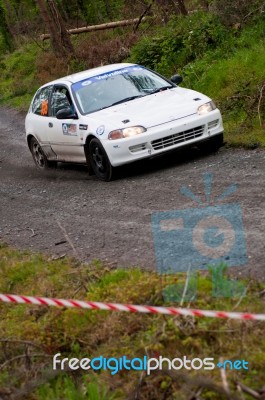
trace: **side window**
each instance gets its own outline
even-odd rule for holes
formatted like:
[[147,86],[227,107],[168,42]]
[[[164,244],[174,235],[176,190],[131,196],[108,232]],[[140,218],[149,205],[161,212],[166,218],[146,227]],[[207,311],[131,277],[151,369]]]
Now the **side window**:
[[52,86],[48,86],[38,91],[34,99],[32,107],[32,112],[38,115],[44,116],[48,116],[49,114],[49,107],[50,95],[52,90]]
[[67,88],[58,86],[54,89],[52,96],[51,105],[51,115],[55,117],[57,112],[63,109],[67,108],[71,108],[74,114],[75,111],[71,97]]

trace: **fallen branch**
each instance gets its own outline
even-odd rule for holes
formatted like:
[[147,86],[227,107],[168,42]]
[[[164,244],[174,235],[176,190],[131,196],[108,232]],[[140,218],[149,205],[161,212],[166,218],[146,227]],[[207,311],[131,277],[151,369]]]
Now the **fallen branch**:
[[[31,393],[39,387],[46,383],[55,378],[64,372],[64,371],[51,369],[46,371],[40,377],[30,381],[26,382],[26,384],[21,388],[15,391],[8,396],[8,400],[18,400],[28,398]],[[69,371],[67,368],[65,371]]]
[[177,382],[185,383],[189,386],[196,386],[202,389],[208,389],[213,391],[219,394],[224,396],[226,399],[231,400],[239,400],[239,398],[236,394],[228,393],[224,389],[224,388],[216,384],[210,379],[203,376],[191,376],[188,374],[184,372],[180,371],[167,370],[163,370],[163,373],[167,375]]
[[66,240],[72,249],[74,254],[77,259],[78,257],[78,253],[73,243],[70,238],[65,229],[59,221],[57,219],[57,223],[63,234]]
[[261,114],[260,111],[261,103],[263,95],[263,91],[265,87],[265,83],[264,83],[259,91],[260,91],[259,99],[258,104],[258,114],[260,126],[261,128],[262,126]]
[[[111,22],[97,25],[93,25],[79,28],[69,29],[67,33],[72,35],[86,32],[90,32],[100,30],[113,29],[113,28],[126,26],[133,25],[136,23],[140,24],[139,23],[139,18],[138,18],[126,20]],[[46,40],[50,38],[50,34],[43,34],[39,37],[42,41]],[[144,17],[140,20],[142,21],[146,19],[146,17]]]
[[264,399],[264,397],[262,396],[256,391],[239,382],[236,382],[236,385],[241,388],[243,392],[251,396],[252,398],[257,399]]
[[44,347],[36,343],[29,341],[25,340],[11,339],[0,339],[0,343],[10,343],[15,344],[13,343],[27,345],[39,348],[43,349],[42,348]]
[[[230,391],[227,378],[226,371],[224,368],[221,368],[220,371],[222,382],[223,388],[225,392],[229,397],[230,395]],[[219,362],[220,361],[223,365],[223,358],[220,358]]]
[[145,15],[149,12],[154,2],[154,0],[151,1],[151,2],[146,8],[139,18],[136,25],[134,29],[134,33],[136,32],[139,26],[144,19]]
[[30,357],[30,358],[34,358],[38,357],[42,358],[46,358],[46,357],[50,358],[53,356],[42,353],[36,353],[32,354],[26,354],[15,356],[9,359],[2,364],[0,366],[0,370],[4,369],[6,366],[14,361],[18,361],[17,360]]
[[242,21],[242,23],[246,22],[247,19],[252,15],[257,13],[258,10],[261,14],[263,11],[263,9],[265,5],[265,2],[263,2],[263,4],[259,7],[256,9],[251,11],[246,15],[244,17]]
[[[58,219],[57,221],[56,221],[64,236],[66,240],[72,249],[75,257],[76,257],[77,260],[79,257],[78,252],[75,247],[66,230],[62,225]],[[85,284],[85,280],[82,273],[82,269],[80,268],[78,268],[78,270],[80,278],[81,283],[84,288],[85,288],[86,292],[88,292],[88,290]]]

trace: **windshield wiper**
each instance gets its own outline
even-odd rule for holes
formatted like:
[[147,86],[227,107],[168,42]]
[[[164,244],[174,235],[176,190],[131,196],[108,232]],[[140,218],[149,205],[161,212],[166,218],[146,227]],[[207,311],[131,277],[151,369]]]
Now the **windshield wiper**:
[[154,90],[151,92],[148,93],[150,94],[154,94],[165,90],[174,88],[174,86],[165,86],[158,88]]
[[133,100],[137,98],[143,97],[146,95],[144,95],[140,94],[142,95],[137,95],[128,97],[113,103],[109,106],[107,107],[109,107],[120,104],[124,102]]

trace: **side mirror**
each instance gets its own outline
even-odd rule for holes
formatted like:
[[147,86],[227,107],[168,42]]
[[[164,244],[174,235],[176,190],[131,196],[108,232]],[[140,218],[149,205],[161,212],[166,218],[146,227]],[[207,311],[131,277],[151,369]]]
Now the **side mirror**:
[[73,113],[72,109],[70,107],[59,110],[56,114],[56,118],[59,119],[78,119],[78,117],[76,113]]
[[169,79],[172,81],[172,82],[178,85],[179,84],[183,81],[183,78],[178,74],[174,75]]

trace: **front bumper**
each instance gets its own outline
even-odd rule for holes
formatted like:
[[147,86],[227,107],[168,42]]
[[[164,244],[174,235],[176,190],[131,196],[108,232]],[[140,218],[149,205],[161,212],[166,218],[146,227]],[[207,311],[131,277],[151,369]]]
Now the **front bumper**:
[[205,115],[201,116],[196,114],[149,128],[146,132],[133,137],[115,140],[111,140],[105,139],[102,143],[108,155],[110,162],[114,167],[118,166],[146,158],[189,145],[195,145],[223,132],[223,125],[220,111],[217,109]]

